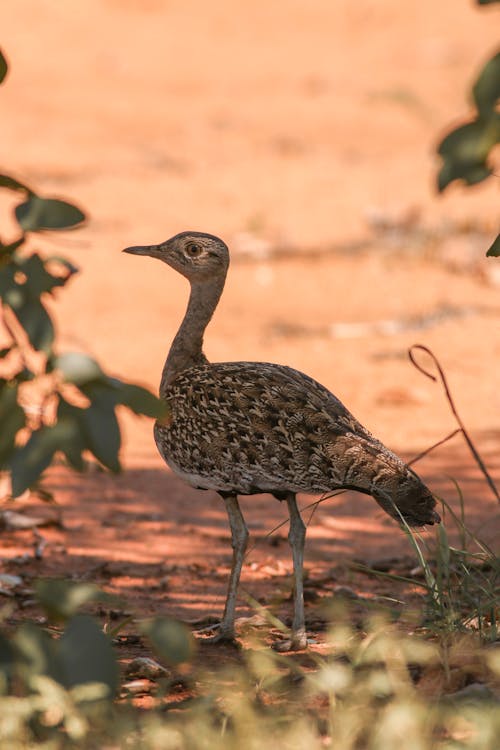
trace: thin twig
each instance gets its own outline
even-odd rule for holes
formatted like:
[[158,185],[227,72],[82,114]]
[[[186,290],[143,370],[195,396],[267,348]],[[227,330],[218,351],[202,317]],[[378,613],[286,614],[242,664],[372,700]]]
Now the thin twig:
[[[417,455],[408,462],[409,467],[426,456],[435,449],[446,443],[461,432],[497,499],[500,503],[500,495],[468,433],[458,413],[452,397],[449,388],[444,372],[437,358],[429,348],[419,344],[412,346],[409,350],[409,357],[412,363],[420,372],[435,382],[439,379],[423,368],[415,359],[414,350],[420,349],[430,356],[436,367],[448,402],[459,427],[437,442]],[[317,509],[320,504],[331,497],[345,492],[345,490],[338,490],[325,495],[300,509],[301,513],[311,508],[313,509],[306,523],[308,528]],[[289,519],[285,519],[267,533],[264,538],[270,537],[289,523]],[[245,555],[245,561],[257,546],[255,542],[247,551]]]
[[439,379],[444,390],[450,408],[469,447],[489,486],[499,503],[500,503],[500,494],[470,436],[467,431],[463,422],[459,415],[450,391],[445,374],[435,354],[427,347],[419,344],[418,344],[411,347],[408,352],[410,360],[415,367],[423,374],[434,382],[438,382],[438,377],[427,370],[420,364],[416,360],[414,352],[417,349],[427,354],[433,362],[439,374]]
[[[300,509],[301,514],[308,509],[312,508],[311,514],[305,524],[308,528],[319,505],[332,497],[346,492],[346,490],[340,489],[324,495],[318,499]],[[420,460],[436,448],[450,440],[462,430],[458,428],[444,438],[418,454],[406,464],[410,466]],[[269,538],[283,527],[290,523],[288,518],[267,532],[264,538]],[[257,543],[256,541],[247,551],[245,555],[245,561],[256,547]]]
[[[319,504],[337,495],[344,493],[346,490],[341,489],[325,495],[300,509],[301,513],[311,508],[313,509],[309,518],[306,524],[308,527]],[[266,539],[270,537],[289,523],[289,518],[286,519],[266,533],[264,537]],[[256,548],[257,542],[255,542],[246,552],[244,560],[246,560],[253,550]]]
[[308,519],[305,525],[306,525],[307,528],[310,525],[314,515],[320,503],[327,499],[327,497],[331,497],[331,495],[329,496],[325,496],[314,502],[312,505],[312,509]]
[[423,458],[431,452],[436,448],[442,445],[447,442],[451,439],[456,435],[462,431],[459,427],[442,439],[420,453],[411,460],[407,462],[407,465],[410,466]]

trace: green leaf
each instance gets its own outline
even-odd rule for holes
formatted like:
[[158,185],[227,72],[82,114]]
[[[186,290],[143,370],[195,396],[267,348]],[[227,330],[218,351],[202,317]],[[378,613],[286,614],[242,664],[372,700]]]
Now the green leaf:
[[45,293],[50,293],[54,288],[62,286],[66,283],[67,277],[56,276],[48,272],[46,268],[46,262],[36,253],[25,259],[11,259],[9,263],[0,268],[0,294],[5,304],[12,309],[29,338],[31,345],[37,350],[49,353],[54,337],[54,328],[50,317],[39,297]]
[[65,380],[80,387],[92,382],[104,380],[106,376],[95,359],[85,354],[77,352],[69,352],[56,357],[53,364],[54,368],[60,370]]
[[8,71],[8,64],[6,59],[2,51],[0,49],[0,84],[4,81]]
[[[54,359],[50,367],[60,370],[65,380],[78,386],[92,404],[86,409],[73,409],[72,416],[78,419],[84,438],[85,445],[103,465],[115,472],[119,472],[121,468],[118,456],[121,444],[121,437],[118,422],[114,411],[117,404],[124,404],[136,413],[151,416],[164,416],[166,407],[162,401],[145,389],[107,376],[96,361],[88,355],[80,353],[66,353]],[[75,455],[65,454],[73,466],[75,462]]]
[[121,444],[121,437],[118,423],[115,413],[116,399],[114,390],[109,384],[107,378],[101,381],[95,380],[79,385],[80,389],[92,404],[81,412],[81,423],[87,446],[102,464],[114,472],[119,472],[121,468],[118,455]]
[[26,240],[23,234],[20,238],[6,245],[0,242],[0,256],[3,256],[3,262],[5,263],[7,260],[5,256],[13,254]]
[[444,162],[438,177],[438,191],[443,191],[452,181],[462,179],[469,185],[475,184],[483,180],[491,174],[491,170],[486,162],[490,151],[500,140],[500,115],[494,113],[489,119],[479,119],[459,127],[448,134],[438,147],[438,152]]
[[44,293],[50,293],[54,288],[63,286],[66,282],[66,278],[53,275],[46,270],[46,263],[36,252],[24,260],[17,261],[17,266],[26,276],[25,286],[28,293],[31,298],[38,298]]
[[74,424],[74,435],[73,439],[65,442],[61,447],[61,451],[64,455],[72,468],[78,471],[84,471],[85,467],[85,462],[82,455],[84,450],[88,447],[84,441],[81,417],[83,409],[70,404],[59,395],[59,403],[57,413],[57,417],[58,423],[69,422]]
[[19,628],[11,641],[18,656],[17,662],[25,682],[29,684],[30,678],[35,675],[46,675],[61,683],[63,678],[63,672],[58,645],[46,632],[32,623],[24,623]]
[[18,389],[17,385],[6,384],[0,391],[0,422],[1,426],[0,435],[0,467],[9,458],[15,447],[15,441],[17,433],[25,424],[25,414],[23,409],[18,403]]
[[4,635],[0,633],[0,674],[3,678],[0,682],[0,695],[3,695],[3,689],[6,683],[6,678],[8,679],[11,677],[15,663],[15,657],[14,650],[9,640]]
[[492,174],[492,170],[483,164],[465,164],[451,161],[447,161],[443,166],[438,175],[438,191],[442,192],[451,182],[463,179],[466,184],[470,186],[480,183]]
[[46,612],[51,621],[64,621],[74,616],[83,605],[88,603],[106,600],[110,598],[93,583],[79,583],[62,579],[38,579],[35,583],[35,591],[38,600]]
[[167,664],[174,665],[184,662],[190,659],[194,653],[195,649],[195,641],[189,629],[183,624],[171,618],[158,617],[146,621],[142,623],[142,629],[149,639],[158,655],[164,659]]
[[69,688],[86,683],[93,682],[103,683],[108,686],[110,699],[115,695],[118,685],[118,668],[115,653],[110,641],[92,617],[85,615],[78,615],[71,620],[60,640],[60,653],[64,671],[64,685]]
[[16,374],[16,379],[18,383],[32,381],[36,379],[36,376],[34,372],[26,367],[22,367],[24,368]]
[[84,213],[74,205],[62,200],[42,198],[33,194],[29,199],[15,207],[15,215],[18,222],[24,231],[37,231],[45,229],[66,229],[74,227],[82,223],[85,219]]
[[128,407],[137,415],[144,415],[155,418],[162,418],[166,416],[168,411],[168,407],[166,403],[157,397],[148,390],[139,386],[121,381],[113,378],[111,380],[118,390],[118,394],[117,398],[119,403]]
[[43,472],[50,464],[56,451],[61,449],[65,444],[74,440],[75,436],[75,425],[67,421],[50,426],[45,426],[33,432],[25,445],[16,451],[10,462],[12,477],[12,493],[15,498],[20,495],[37,481]]
[[497,103],[500,98],[500,52],[490,59],[486,64],[482,70],[472,90],[475,103],[478,110],[481,116],[486,117],[490,115],[495,109]]
[[99,400],[101,404],[106,403],[115,406],[119,404],[125,405],[138,415],[144,415],[152,417],[165,417],[167,410],[167,404],[148,390],[140,386],[122,381],[117,378],[107,376],[94,358],[82,353],[66,353],[54,359],[52,365],[56,369],[61,371],[65,380],[78,386],[92,400]]
[[[12,309],[26,333],[29,339],[31,345],[35,350],[49,353],[54,339],[54,327],[51,319],[47,311],[41,301],[35,298],[31,299],[23,296],[22,286],[18,285],[17,289],[12,289],[8,295],[4,297],[5,301]],[[16,292],[17,297],[13,296]]]
[[488,250],[486,254],[487,256],[492,257],[500,257],[500,233],[493,242],[493,243]]
[[34,195],[33,191],[28,186],[12,177],[4,174],[0,174],[0,187],[6,188],[15,191],[19,191],[27,193],[29,195]]
[[89,448],[99,461],[116,474],[122,470],[118,456],[121,444],[121,438],[119,426],[112,403],[100,399],[93,402],[90,407],[82,411],[81,419],[85,437]]
[[63,267],[67,271],[66,279],[79,272],[79,268],[69,261],[68,259],[61,256],[50,256],[46,258],[46,263],[55,263]]
[[15,291],[14,298],[14,304],[16,303],[16,299],[20,305],[24,298],[24,294],[18,290],[18,285],[15,278],[17,267],[12,261],[0,268],[0,297],[9,305],[9,296],[12,295],[13,290]]
[[481,5],[491,4],[496,2],[500,2],[500,0],[477,0],[478,4]]
[[[166,407],[162,401],[145,389],[107,376],[96,361],[88,355],[80,353],[66,353],[54,359],[50,366],[61,371],[65,380],[78,386],[91,402],[90,408],[76,410],[74,406],[73,416],[79,420],[86,446],[104,466],[116,472],[121,470],[118,454],[120,449],[121,439],[118,422],[114,411],[117,404],[124,404],[136,413],[151,416],[164,416]],[[73,466],[74,459],[67,455],[69,461]]]

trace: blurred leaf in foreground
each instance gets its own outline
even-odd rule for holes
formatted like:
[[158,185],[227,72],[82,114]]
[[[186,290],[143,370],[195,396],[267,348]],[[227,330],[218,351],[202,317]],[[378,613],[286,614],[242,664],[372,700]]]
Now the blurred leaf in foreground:
[[500,141],[500,113],[497,108],[500,98],[500,52],[496,52],[482,68],[472,89],[472,95],[477,111],[475,119],[459,126],[446,135],[439,145],[437,151],[442,158],[443,164],[438,176],[438,189],[441,193],[454,180],[464,180],[466,185],[475,185],[488,177],[494,172],[488,160],[491,152]]
[[500,257],[500,233],[496,238],[491,246],[488,250],[486,254],[487,256],[494,257]]
[[15,215],[18,222],[24,231],[37,231],[47,229],[57,230],[58,229],[68,229],[80,225],[85,219],[85,215],[79,208],[72,204],[58,199],[42,198],[33,194],[29,199],[15,207]]
[[124,382],[114,378],[110,378],[109,380],[116,390],[117,403],[125,406],[138,415],[144,415],[151,417],[164,418],[168,412],[167,404],[145,388],[134,384]]
[[77,615],[70,620],[59,642],[60,648],[60,656],[64,672],[63,683],[67,688],[82,684],[94,682],[103,683],[108,686],[110,698],[115,695],[118,685],[119,672],[115,654],[109,638],[105,635],[97,622],[91,617],[87,615]]
[[14,191],[18,191],[25,192],[29,195],[32,195],[33,193],[31,189],[23,183],[8,175],[0,174],[0,186]]
[[30,297],[36,299],[45,293],[51,293],[55,288],[63,286],[66,282],[69,275],[63,276],[57,276],[51,273],[47,269],[47,263],[42,259],[38,253],[34,253],[26,259],[16,259],[16,266],[25,278],[23,285],[29,293]]
[[65,276],[55,275],[48,270],[47,264],[36,252],[27,258],[17,257],[10,257],[0,270],[0,295],[5,305],[10,308],[27,334],[30,344],[35,350],[49,353],[54,339],[54,327],[50,317],[41,299],[42,295],[52,293],[55,288],[62,287],[73,273],[73,269],[65,268],[66,272]]
[[[6,378],[0,378],[0,469],[10,473],[12,494],[15,498],[31,487],[36,487],[39,496],[43,492],[38,483],[56,454],[62,453],[72,468],[82,470],[86,467],[85,452],[93,454],[102,465],[116,472],[120,470],[119,452],[121,437],[115,408],[121,404],[136,413],[159,417],[165,415],[165,404],[145,389],[108,376],[94,359],[84,354],[73,353],[57,356],[56,333],[45,297],[63,286],[78,269],[66,258],[58,256],[46,256],[33,250],[29,233],[45,230],[60,230],[78,227],[86,220],[85,213],[76,205],[65,200],[38,196],[28,185],[7,174],[0,174],[0,188],[22,194],[14,211],[19,227],[15,237],[0,241],[0,309],[3,314],[3,341],[0,350],[0,364],[5,365]],[[0,50],[0,83],[4,80],[9,68],[6,58]],[[20,389],[26,381],[32,381],[33,387],[27,400]],[[32,357],[32,349],[44,356]]]
[[73,384],[77,386],[82,386],[94,381],[101,381],[105,378],[105,374],[95,359],[83,353],[77,352],[69,352],[61,355],[56,358],[53,363],[54,368],[60,370],[63,376],[65,381]]
[[115,403],[113,399],[113,395],[106,386],[96,382],[80,387],[91,402],[90,406],[81,412],[81,422],[83,433],[87,440],[89,448],[99,461],[113,472],[118,473],[121,469],[119,458],[119,453],[121,445],[121,436],[118,422],[115,412]]
[[8,64],[6,59],[2,51],[0,49],[0,82],[1,84],[4,80],[8,72]]
[[482,70],[472,90],[474,99],[478,112],[483,116],[487,116],[494,111],[498,101],[500,100],[500,52],[490,59],[486,64]]
[[160,418],[165,416],[167,409],[165,402],[154,395],[144,387],[123,381],[118,378],[106,375],[97,362],[90,356],[82,353],[74,352],[63,354],[53,360],[53,368],[61,371],[65,381],[77,385],[91,401],[104,403],[106,401],[114,406],[122,405],[127,407],[136,414]]
[[64,443],[73,441],[75,434],[75,426],[67,422],[62,422],[49,426],[45,426],[33,432],[25,445],[17,450],[10,463],[12,487],[12,497],[17,497],[33,485],[42,473],[50,464],[56,451],[63,450]]
[[67,688],[90,683],[99,683],[107,686],[107,695],[103,695],[101,690],[97,697],[113,698],[117,690],[119,674],[116,656],[109,637],[104,634],[100,626],[92,617],[85,615],[76,615],[68,623],[59,640],[54,639],[44,630],[31,623],[22,624],[12,639],[12,652],[19,674],[28,689],[36,688],[36,676],[46,676]]
[[487,160],[490,151],[500,140],[500,115],[494,112],[489,119],[480,118],[459,127],[452,131],[443,139],[438,148],[438,152],[444,162],[438,176],[438,188],[441,193],[452,181],[462,179],[469,185],[473,185],[487,178],[492,172]]
[[33,623],[27,622],[20,626],[13,639],[13,643],[17,656],[22,675],[27,682],[35,675],[46,675],[60,682],[64,676],[58,652],[58,644],[49,635],[46,631],[38,627]]
[[0,466],[2,466],[14,450],[17,432],[25,425],[25,416],[24,411],[17,401],[18,393],[18,388],[17,384],[10,384],[5,381],[0,380],[0,423],[2,426],[0,433]]
[[153,647],[160,657],[169,665],[176,665],[189,660],[193,655],[195,648],[195,640],[188,628],[183,624],[171,618],[158,617],[145,621],[142,625],[142,630],[149,639]]
[[35,590],[37,598],[51,620],[64,621],[74,616],[83,605],[91,602],[107,600],[109,596],[100,590],[95,584],[87,583],[78,583],[62,579],[40,579],[35,582]]

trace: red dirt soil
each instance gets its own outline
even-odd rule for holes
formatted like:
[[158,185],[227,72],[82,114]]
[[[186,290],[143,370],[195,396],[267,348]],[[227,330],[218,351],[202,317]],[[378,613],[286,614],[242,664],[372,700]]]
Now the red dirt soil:
[[[498,219],[498,179],[469,190],[454,185],[438,199],[433,187],[437,164],[433,149],[445,127],[468,114],[465,89],[497,41],[496,10],[454,0],[395,2],[230,2],[89,0],[74,4],[21,0],[2,9],[3,45],[12,67],[2,91],[3,168],[43,193],[72,199],[89,211],[90,223],[78,233],[34,238],[33,245],[51,254],[68,254],[83,271],[53,305],[63,350],[80,349],[97,356],[107,370],[156,389],[164,358],[187,301],[186,281],[153,260],[120,255],[122,246],[160,241],[183,229],[205,230],[222,236],[232,248],[232,263],[223,300],[205,339],[210,360],[270,360],[300,368],[329,387],[374,434],[409,460],[457,427],[440,388],[411,367],[405,352],[418,341],[439,355],[461,414],[493,476],[500,479],[500,432],[498,260],[483,257]],[[127,609],[140,615],[169,614],[190,622],[221,613],[231,554],[227,521],[219,497],[187,487],[167,470],[154,448],[151,422],[123,414],[125,473],[116,478],[96,471],[80,477],[58,466],[48,472],[46,485],[55,493],[57,506],[41,505],[30,497],[8,507],[60,520],[60,525],[33,531],[2,531],[4,572],[91,580],[124,597]],[[338,585],[354,585],[357,593],[369,595],[388,588],[350,572],[348,561],[410,557],[408,541],[370,498],[347,492],[320,505],[309,524],[305,563],[310,579],[322,580],[321,596],[330,596]],[[290,614],[291,562],[284,525],[270,539],[267,535],[285,519],[285,507],[268,496],[242,499],[254,544],[242,576],[243,589],[285,614]],[[499,547],[499,507],[460,436],[417,464],[419,472],[432,489],[457,508],[456,480],[463,491],[469,528]],[[47,543],[39,560],[31,555],[41,536]],[[20,602],[15,617],[24,618],[33,610]],[[308,618],[313,620],[317,602],[308,602]],[[242,598],[239,614],[253,614]],[[5,221],[2,234],[14,233],[14,226]],[[12,200],[2,195],[2,216]],[[388,320],[394,324],[388,334],[379,322]]]

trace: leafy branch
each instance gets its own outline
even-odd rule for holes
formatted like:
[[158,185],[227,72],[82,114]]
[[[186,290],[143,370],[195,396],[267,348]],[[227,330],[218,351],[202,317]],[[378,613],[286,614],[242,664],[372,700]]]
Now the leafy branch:
[[[437,185],[439,192],[443,191],[454,181],[463,180],[467,186],[472,186],[490,177],[493,173],[491,158],[492,151],[500,142],[500,114],[499,110],[500,98],[500,50],[486,62],[472,88],[472,98],[475,111],[474,116],[468,121],[451,130],[438,145],[437,152],[441,158],[442,165],[437,178]],[[500,235],[498,235],[487,252],[487,256],[500,256]],[[491,4],[500,0],[478,0],[479,5]]]
[[473,185],[489,177],[493,172],[489,159],[491,151],[500,141],[500,114],[495,110],[500,99],[500,52],[497,52],[484,66],[472,89],[472,95],[476,111],[473,119],[452,130],[441,142],[438,147],[438,152],[444,162],[438,176],[438,188],[441,192],[453,181],[463,179],[468,186]]
[[[0,471],[10,474],[12,496],[17,497],[29,488],[35,487],[56,454],[62,454],[72,469],[85,469],[85,453],[90,453],[105,467],[115,472],[120,470],[119,453],[122,438],[115,409],[122,404],[135,413],[155,417],[164,414],[164,404],[146,389],[108,375],[92,357],[82,353],[58,353],[55,327],[45,302],[57,289],[65,286],[78,270],[66,257],[43,256],[32,247],[32,234],[77,228],[83,224],[86,217],[79,207],[58,198],[40,196],[30,187],[10,175],[0,174],[0,188],[19,194],[21,199],[14,209],[14,217],[20,233],[14,240],[0,237],[0,309],[2,313],[0,335],[3,346],[0,351]],[[8,69],[6,58],[0,53],[0,83],[5,79]]]

